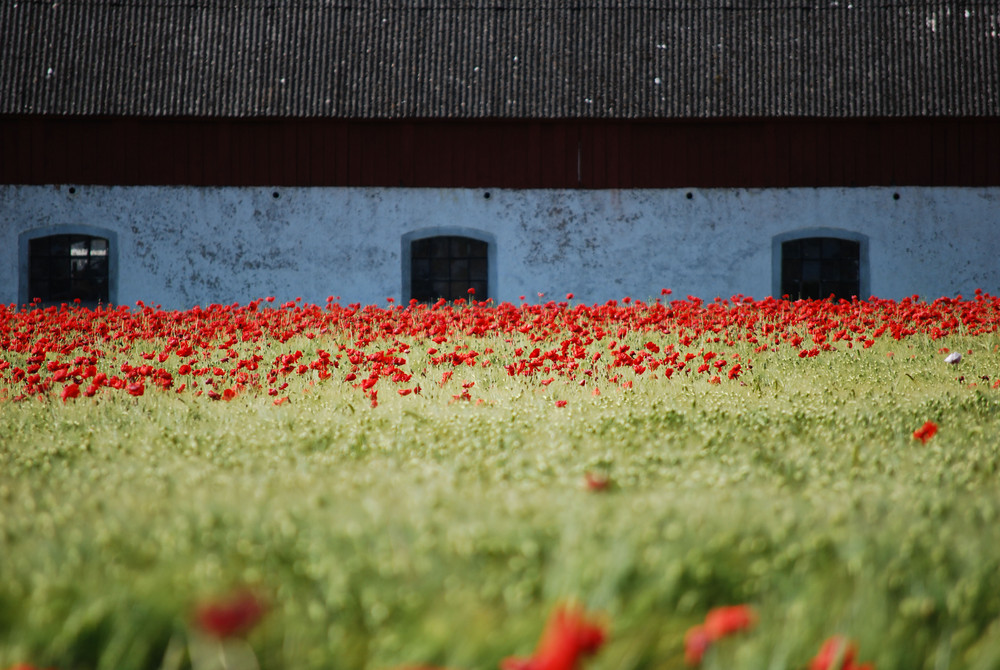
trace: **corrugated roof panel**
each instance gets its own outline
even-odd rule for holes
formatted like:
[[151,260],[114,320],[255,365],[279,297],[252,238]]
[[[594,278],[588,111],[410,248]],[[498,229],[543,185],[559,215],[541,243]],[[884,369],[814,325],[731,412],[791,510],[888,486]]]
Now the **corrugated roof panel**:
[[1000,0],[633,0],[340,0],[131,0],[10,0],[0,4],[0,113],[234,117],[279,116],[361,118],[697,118],[809,116],[1000,116]]

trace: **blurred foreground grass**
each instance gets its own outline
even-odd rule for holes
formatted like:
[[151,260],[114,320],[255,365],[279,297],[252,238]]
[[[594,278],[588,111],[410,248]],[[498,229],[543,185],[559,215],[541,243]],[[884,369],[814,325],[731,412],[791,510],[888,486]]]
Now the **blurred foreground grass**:
[[[1000,394],[986,379],[1000,376],[995,335],[950,341],[952,348],[975,350],[956,368],[943,363],[939,342],[888,343],[806,359],[765,351],[740,379],[711,386],[703,378],[637,379],[630,390],[606,380],[583,388],[561,379],[547,386],[507,376],[501,367],[459,367],[449,388],[427,379],[420,397],[384,393],[374,410],[346,383],[291,388],[291,402],[275,407],[268,396],[240,396],[228,403],[162,393],[65,403],[34,401],[0,405],[0,667],[28,661],[40,667],[119,670],[189,667],[195,604],[245,584],[264,593],[271,611],[247,639],[262,669],[392,668],[403,664],[493,669],[504,656],[529,653],[552,605],[573,598],[607,617],[611,638],[589,666],[597,670],[683,667],[683,633],[713,606],[748,602],[761,614],[755,631],[714,647],[704,661],[708,668],[803,668],[826,636],[842,632],[880,669],[1000,668]],[[587,491],[585,472],[608,473],[614,485],[605,492]],[[940,432],[924,445],[911,434],[928,419],[939,424]],[[473,381],[472,402],[452,401],[462,381]]]

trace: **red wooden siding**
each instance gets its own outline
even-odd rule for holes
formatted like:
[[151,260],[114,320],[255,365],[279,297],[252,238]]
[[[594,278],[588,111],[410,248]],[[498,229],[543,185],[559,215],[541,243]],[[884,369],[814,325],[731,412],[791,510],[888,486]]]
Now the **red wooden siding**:
[[783,120],[654,122],[650,121],[403,121],[120,119],[4,117],[0,119],[0,183],[43,184],[357,186],[553,188],[788,187],[925,185],[1000,186],[1000,119]]

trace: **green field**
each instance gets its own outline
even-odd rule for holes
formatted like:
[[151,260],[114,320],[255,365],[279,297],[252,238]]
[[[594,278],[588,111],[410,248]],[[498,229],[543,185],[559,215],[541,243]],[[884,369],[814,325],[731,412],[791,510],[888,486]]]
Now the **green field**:
[[[447,384],[427,362],[433,343],[411,338],[407,366],[422,392],[404,397],[384,388],[375,407],[351,384],[290,377],[289,401],[277,407],[266,393],[243,392],[227,403],[178,393],[114,394],[63,402],[56,396],[0,404],[0,668],[22,663],[65,670],[261,668],[265,670],[374,669],[422,665],[492,669],[506,656],[530,654],[549,613],[559,602],[576,601],[607,624],[609,641],[586,665],[595,670],[684,667],[684,632],[715,606],[748,603],[760,614],[754,629],[712,645],[703,668],[802,669],[831,634],[856,640],[860,658],[881,670],[1000,669],[1000,391],[991,387],[1000,373],[1000,335],[957,335],[939,341],[920,335],[802,358],[789,348],[759,352],[741,341],[728,348],[753,361],[738,379],[709,384],[705,375],[608,374],[584,380],[510,376],[500,363],[533,344],[526,338],[486,334],[468,338],[495,351],[495,365],[459,365]],[[268,613],[243,641],[229,641],[223,655],[193,624],[198,604],[248,585],[267,601]],[[308,354],[337,340],[329,334],[310,339],[297,335],[280,346]],[[583,480],[587,472],[611,477],[608,490],[589,490]],[[924,444],[912,435],[927,420],[940,431]],[[966,355],[956,367],[943,362],[943,344]],[[628,335],[639,350],[648,336]]]

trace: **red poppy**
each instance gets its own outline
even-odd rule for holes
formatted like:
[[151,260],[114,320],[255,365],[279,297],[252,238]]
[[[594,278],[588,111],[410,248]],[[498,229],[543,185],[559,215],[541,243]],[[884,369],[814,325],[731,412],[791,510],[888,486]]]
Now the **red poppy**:
[[809,670],[875,670],[874,665],[870,663],[859,665],[854,664],[857,651],[857,644],[839,635],[830,637],[826,640],[817,654],[810,662]]
[[938,426],[933,422],[927,420],[921,427],[914,431],[913,436],[914,438],[919,440],[925,444],[938,432]]
[[69,399],[76,398],[80,395],[79,385],[75,383],[70,383],[63,387],[61,393],[61,397],[64,403]]
[[704,654],[715,641],[732,634],[752,628],[756,624],[757,616],[753,608],[747,605],[734,605],[715,608],[707,613],[704,624],[695,626],[689,629],[685,636],[685,660],[690,665],[699,665]]
[[588,490],[593,491],[603,491],[609,488],[611,481],[610,477],[606,474],[602,473],[596,473],[589,471],[584,474],[584,481]]
[[138,397],[143,395],[145,388],[143,382],[138,382],[127,385],[126,390],[130,395]]
[[750,607],[746,605],[735,605],[715,608],[708,613],[706,617],[704,627],[711,640],[717,640],[728,635],[751,628],[755,625],[757,618],[756,612]]
[[204,603],[197,607],[195,615],[196,623],[201,631],[218,638],[226,638],[244,634],[253,628],[265,614],[266,608],[261,599],[251,591],[244,589],[224,598]]
[[699,625],[688,629],[685,635],[685,662],[692,666],[696,666],[700,664],[705,653],[709,647],[712,641],[703,625]]
[[509,657],[501,662],[501,670],[574,670],[582,656],[592,655],[602,646],[606,639],[606,631],[602,625],[586,618],[585,614],[580,608],[573,606],[560,606],[553,613],[548,622],[533,656],[526,658]]

